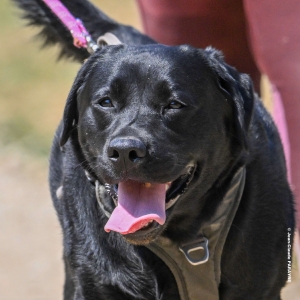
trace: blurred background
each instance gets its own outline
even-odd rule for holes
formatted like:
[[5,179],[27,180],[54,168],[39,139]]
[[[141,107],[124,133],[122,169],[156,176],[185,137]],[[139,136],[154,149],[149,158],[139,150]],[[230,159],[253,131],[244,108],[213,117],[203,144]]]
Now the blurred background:
[[[0,0],[0,165],[0,300],[51,300],[62,299],[62,291],[64,278],[62,260],[62,235],[49,194],[47,174],[49,152],[53,135],[62,115],[64,104],[73,80],[79,68],[79,64],[66,61],[57,62],[57,49],[40,49],[41,43],[33,38],[38,31],[33,28],[25,27],[25,22],[19,18],[20,13],[9,0]],[[141,29],[138,13],[134,0],[93,0],[92,2],[113,18],[125,24]],[[294,280],[285,290],[283,294],[283,300],[300,299],[300,289],[296,282],[298,276],[294,270]]]
[[[48,158],[53,135],[61,118],[66,98],[73,81],[79,68],[79,64],[73,62],[61,61],[57,62],[57,49],[40,49],[41,43],[33,37],[39,31],[34,28],[25,27],[25,21],[19,18],[21,12],[8,0],[0,0],[0,165],[0,300],[53,300],[62,299],[62,290],[64,278],[62,260],[62,235],[48,191]],[[124,23],[140,28],[140,24],[134,0],[95,0],[94,3],[110,16]]]

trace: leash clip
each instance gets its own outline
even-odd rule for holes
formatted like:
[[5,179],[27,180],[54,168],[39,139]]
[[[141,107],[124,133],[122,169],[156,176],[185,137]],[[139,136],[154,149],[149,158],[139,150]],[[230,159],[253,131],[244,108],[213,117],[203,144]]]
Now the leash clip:
[[92,54],[99,48],[98,46],[91,37],[92,36],[88,35],[85,37],[87,44],[87,51],[91,54]]
[[[201,238],[191,243],[185,244],[181,247],[179,249],[185,256],[187,260],[190,264],[195,266],[198,265],[202,264],[208,261],[209,257],[208,239],[205,237],[201,237]],[[190,254],[196,251],[204,251],[204,253],[202,257],[198,258],[192,258]]]
[[[92,38],[90,34],[89,34],[84,26],[82,21],[78,18],[77,17],[76,22],[78,32],[71,31],[74,41],[74,45],[79,48],[81,47],[85,47],[90,54],[93,54],[98,48],[98,46]],[[80,34],[77,33],[79,32]]]

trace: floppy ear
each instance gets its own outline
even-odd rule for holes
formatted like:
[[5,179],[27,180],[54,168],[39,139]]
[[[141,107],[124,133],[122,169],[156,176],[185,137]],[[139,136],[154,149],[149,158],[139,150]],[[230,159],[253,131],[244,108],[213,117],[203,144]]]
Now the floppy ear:
[[66,143],[69,138],[71,132],[76,125],[78,120],[77,111],[77,91],[79,87],[80,86],[74,84],[68,96],[65,107],[63,117],[63,129],[60,140],[60,146],[62,146]]
[[[72,87],[69,93],[66,103],[63,116],[63,128],[60,141],[60,145],[62,146],[66,143],[69,138],[72,131],[77,126],[78,122],[78,118],[77,99],[78,91],[83,85],[87,79],[87,78],[97,64],[100,58],[104,52],[113,51],[117,48],[110,46],[100,45],[99,49],[87,59],[85,61],[78,73],[76,77]],[[123,47],[123,45],[115,46],[116,47]]]
[[97,59],[97,55],[94,55],[85,62],[82,67],[78,73],[71,89],[68,96],[65,107],[63,115],[63,128],[60,140],[60,146],[62,146],[66,143],[69,138],[71,131],[77,126],[78,120],[77,99],[78,89],[82,86],[85,81],[88,74],[92,70],[91,64]]
[[217,76],[218,84],[220,89],[227,98],[232,101],[234,112],[234,123],[238,140],[243,149],[247,151],[248,149],[248,140],[247,135],[252,115],[255,96],[251,79],[247,74],[240,73],[234,68],[226,64],[224,61],[222,52],[216,50],[208,46],[204,51],[206,57],[209,65]]

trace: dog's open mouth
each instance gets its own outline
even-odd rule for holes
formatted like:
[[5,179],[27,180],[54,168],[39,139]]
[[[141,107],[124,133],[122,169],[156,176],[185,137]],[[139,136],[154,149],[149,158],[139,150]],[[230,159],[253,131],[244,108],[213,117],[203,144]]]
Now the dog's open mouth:
[[104,228],[108,232],[112,230],[120,233],[124,235],[134,233],[138,231],[146,231],[156,223],[163,225],[166,219],[166,210],[172,207],[177,201],[180,196],[187,190],[189,185],[193,178],[195,170],[195,166],[188,166],[185,173],[175,180],[164,184],[158,183],[148,183],[129,180],[121,182],[117,185],[113,186],[107,186],[116,206]]

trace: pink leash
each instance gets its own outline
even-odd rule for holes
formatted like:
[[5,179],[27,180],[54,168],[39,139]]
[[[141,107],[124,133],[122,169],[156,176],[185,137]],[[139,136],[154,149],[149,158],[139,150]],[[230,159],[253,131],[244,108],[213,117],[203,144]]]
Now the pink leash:
[[90,54],[91,53],[95,52],[98,48],[97,44],[93,40],[91,36],[86,29],[80,19],[76,19],[62,3],[58,0],[43,0],[43,1],[61,21],[70,32],[73,38],[74,47],[75,46],[78,48],[86,48]]

